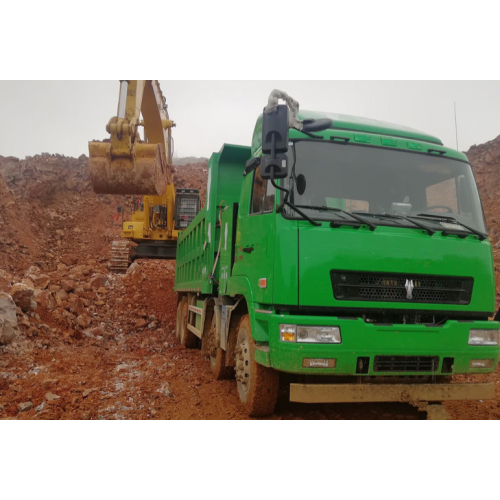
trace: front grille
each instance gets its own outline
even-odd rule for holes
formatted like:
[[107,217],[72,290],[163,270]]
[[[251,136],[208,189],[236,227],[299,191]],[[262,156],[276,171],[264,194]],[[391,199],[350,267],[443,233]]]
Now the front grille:
[[471,299],[473,279],[468,277],[455,277],[408,274],[365,273],[337,271],[333,270],[331,276],[334,296],[336,300],[389,301],[425,303],[469,304]]
[[439,362],[439,357],[435,356],[375,356],[373,368],[374,372],[435,372],[438,370]]

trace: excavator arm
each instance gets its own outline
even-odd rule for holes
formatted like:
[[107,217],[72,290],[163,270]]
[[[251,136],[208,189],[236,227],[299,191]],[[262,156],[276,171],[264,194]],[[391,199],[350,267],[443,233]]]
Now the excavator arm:
[[[94,190],[98,193],[112,194],[162,195],[173,181],[172,163],[171,130],[175,125],[169,117],[165,98],[162,93],[157,80],[121,80],[117,116],[111,118],[106,127],[111,139],[101,142],[95,141],[89,142],[89,171]],[[144,126],[145,142],[140,139],[139,126]]]
[[[111,248],[110,269],[115,272],[125,272],[131,260],[138,258],[175,259],[178,235],[196,215],[200,207],[198,190],[181,189],[176,192],[174,188],[172,163],[171,132],[174,123],[169,117],[166,102],[157,80],[137,81],[121,80],[117,116],[111,118],[105,128],[111,137],[103,142],[93,141],[89,143],[89,171],[94,190],[98,193],[144,195],[137,199],[129,220],[123,221],[121,234],[124,240],[114,241]],[[144,140],[140,139],[139,129],[144,126]],[[131,249],[130,241],[137,244]]]

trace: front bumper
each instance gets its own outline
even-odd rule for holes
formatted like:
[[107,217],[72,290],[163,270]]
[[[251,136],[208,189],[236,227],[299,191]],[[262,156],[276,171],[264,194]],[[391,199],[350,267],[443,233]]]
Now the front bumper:
[[407,402],[411,403],[420,402],[440,402],[452,400],[474,400],[495,398],[495,387],[493,382],[482,383],[456,384],[449,383],[445,384],[298,384],[294,383],[290,384],[290,401],[304,403],[336,403],[359,402]]
[[[362,318],[349,319],[326,316],[284,315],[273,314],[266,316],[264,324],[257,315],[258,327],[267,330],[269,341],[269,349],[265,364],[279,371],[298,374],[359,375],[384,376],[391,375],[446,375],[462,373],[488,373],[496,371],[500,350],[499,346],[468,346],[469,330],[474,329],[500,329],[500,323],[492,321],[460,321],[452,320],[439,327],[427,327],[423,325],[379,325],[365,322]],[[282,342],[279,337],[279,323],[303,325],[323,325],[340,327],[342,338],[342,344],[306,344]],[[374,356],[433,356],[439,359],[433,371],[426,372],[394,371],[386,372],[374,370]],[[303,358],[336,359],[336,366],[332,368],[308,368],[303,366]],[[494,359],[493,368],[469,368],[471,359]],[[359,373],[358,362],[360,357],[368,358],[368,370]],[[263,356],[256,360],[264,364]],[[446,367],[442,364],[447,357]],[[450,363],[453,368],[449,371]]]

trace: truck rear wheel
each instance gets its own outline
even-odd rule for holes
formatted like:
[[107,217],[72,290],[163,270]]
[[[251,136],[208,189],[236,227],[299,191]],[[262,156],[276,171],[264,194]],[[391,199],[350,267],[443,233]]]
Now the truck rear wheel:
[[226,366],[226,353],[220,346],[216,350],[215,356],[210,356],[210,364],[212,372],[217,380],[220,380],[232,378],[234,375],[234,368]]
[[176,325],[175,334],[177,339],[180,339],[180,333],[182,325],[182,319],[183,305],[184,301],[180,300],[178,304],[177,310]]
[[183,301],[182,306],[181,320],[180,335],[180,342],[183,347],[188,348],[195,348],[197,345],[197,341],[198,339],[194,333],[190,331],[187,327],[188,323],[188,303]]
[[218,329],[220,329],[220,318],[214,307],[212,307],[207,310],[206,324],[202,339],[202,353],[209,357],[211,370],[214,376],[218,380],[232,378],[234,375],[234,368],[226,366],[226,353],[220,346],[219,336],[217,334]]
[[241,401],[250,416],[256,417],[269,415],[273,413],[278,398],[279,384],[279,373],[270,368],[265,367],[255,362],[255,342],[252,337],[251,332],[249,315],[244,315],[241,319],[239,324],[235,359],[235,368],[238,392]]

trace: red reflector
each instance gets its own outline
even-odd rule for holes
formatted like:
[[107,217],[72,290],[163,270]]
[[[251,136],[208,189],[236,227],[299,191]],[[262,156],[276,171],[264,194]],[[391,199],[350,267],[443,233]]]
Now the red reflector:
[[258,286],[261,288],[267,288],[267,278],[260,278],[258,282]]

